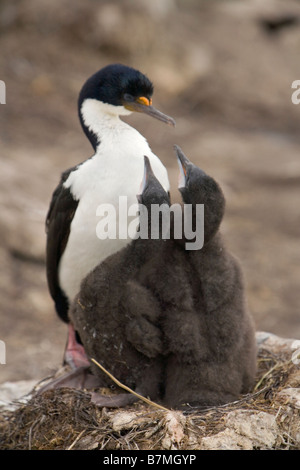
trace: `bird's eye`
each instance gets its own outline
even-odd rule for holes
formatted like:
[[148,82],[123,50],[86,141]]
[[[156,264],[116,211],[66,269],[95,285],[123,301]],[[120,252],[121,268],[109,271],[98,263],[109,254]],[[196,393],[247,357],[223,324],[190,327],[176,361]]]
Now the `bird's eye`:
[[124,100],[127,102],[131,102],[134,101],[134,97],[130,94],[125,93],[123,96],[124,96]]

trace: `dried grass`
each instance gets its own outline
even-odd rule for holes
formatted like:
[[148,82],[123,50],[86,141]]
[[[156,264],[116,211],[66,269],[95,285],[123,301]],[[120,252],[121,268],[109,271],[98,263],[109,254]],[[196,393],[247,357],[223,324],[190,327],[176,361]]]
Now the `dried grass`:
[[[257,380],[253,392],[232,403],[203,410],[192,408],[182,413],[159,410],[141,402],[121,410],[100,409],[90,401],[90,393],[83,391],[68,389],[49,390],[40,395],[35,395],[24,405],[13,411],[7,411],[0,414],[0,449],[28,449],[47,450],[104,449],[108,450],[119,449],[141,449],[155,450],[168,448],[175,449],[201,449],[201,438],[214,435],[225,429],[224,419],[229,412],[235,410],[262,411],[275,416],[279,431],[276,448],[292,449],[299,448],[299,410],[278,397],[279,392],[289,385],[295,375],[299,374],[299,369],[290,359],[290,355],[283,352],[277,354],[263,349],[259,351]],[[169,425],[170,413],[174,413],[175,419],[182,428],[183,434],[180,439],[173,436]],[[116,427],[116,420],[123,412],[132,418],[126,424]]]

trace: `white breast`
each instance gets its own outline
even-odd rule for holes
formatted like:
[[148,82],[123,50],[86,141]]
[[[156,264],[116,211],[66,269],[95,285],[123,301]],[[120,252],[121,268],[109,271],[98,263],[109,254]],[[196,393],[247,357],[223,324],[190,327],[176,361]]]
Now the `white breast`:
[[[76,212],[71,225],[71,229],[67,245],[60,262],[59,269],[59,278],[61,286],[71,300],[79,290],[82,279],[97,265],[110,254],[114,253],[130,242],[130,238],[124,239],[99,239],[96,232],[96,227],[100,220],[97,211],[98,206],[104,203],[114,205],[118,222],[119,218],[119,196],[126,196],[128,207],[137,202],[136,196],[139,192],[144,170],[144,155],[149,157],[152,169],[166,191],[169,191],[169,183],[166,169],[156,155],[152,153],[146,140],[136,130],[119,120],[119,123],[106,127],[106,132],[102,131],[101,144],[97,153],[90,159],[85,162],[76,170],[70,174],[64,186],[71,189],[73,197],[79,201]],[[127,222],[127,218],[121,217]]]

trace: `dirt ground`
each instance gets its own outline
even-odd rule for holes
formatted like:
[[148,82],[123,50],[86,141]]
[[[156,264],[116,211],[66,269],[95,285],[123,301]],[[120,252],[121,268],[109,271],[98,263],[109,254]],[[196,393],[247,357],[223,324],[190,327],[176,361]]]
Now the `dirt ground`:
[[45,238],[44,221],[52,193],[63,170],[89,157],[93,150],[81,130],[77,115],[77,96],[82,84],[91,74],[108,63],[121,62],[135,67],[146,73],[155,84],[154,105],[176,119],[176,128],[172,129],[145,116],[131,116],[126,119],[147,138],[153,150],[168,168],[174,200],[177,196],[177,165],[172,146],[177,143],[191,159],[216,178],[223,187],[228,204],[222,230],[228,246],[240,260],[244,269],[248,302],[258,330],[264,330],[286,337],[300,338],[300,253],[299,246],[300,224],[300,106],[292,103],[292,82],[300,78],[300,4],[296,1],[181,1],[78,1],[2,0],[0,4],[0,79],[6,83],[6,104],[0,104],[1,169],[0,174],[0,338],[6,344],[6,365],[0,365],[0,382],[44,377],[60,366],[66,339],[66,327],[56,316],[47,288],[45,274]]

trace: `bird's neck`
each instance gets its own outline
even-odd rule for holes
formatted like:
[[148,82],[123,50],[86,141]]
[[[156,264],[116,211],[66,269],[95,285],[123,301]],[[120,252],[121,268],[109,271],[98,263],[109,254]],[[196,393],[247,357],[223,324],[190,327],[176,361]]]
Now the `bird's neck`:
[[84,100],[79,109],[79,118],[84,131],[91,143],[96,153],[100,145],[107,137],[111,139],[118,135],[120,131],[130,129],[134,132],[134,129],[120,119],[119,116],[132,114],[122,106],[115,106],[93,99]]

